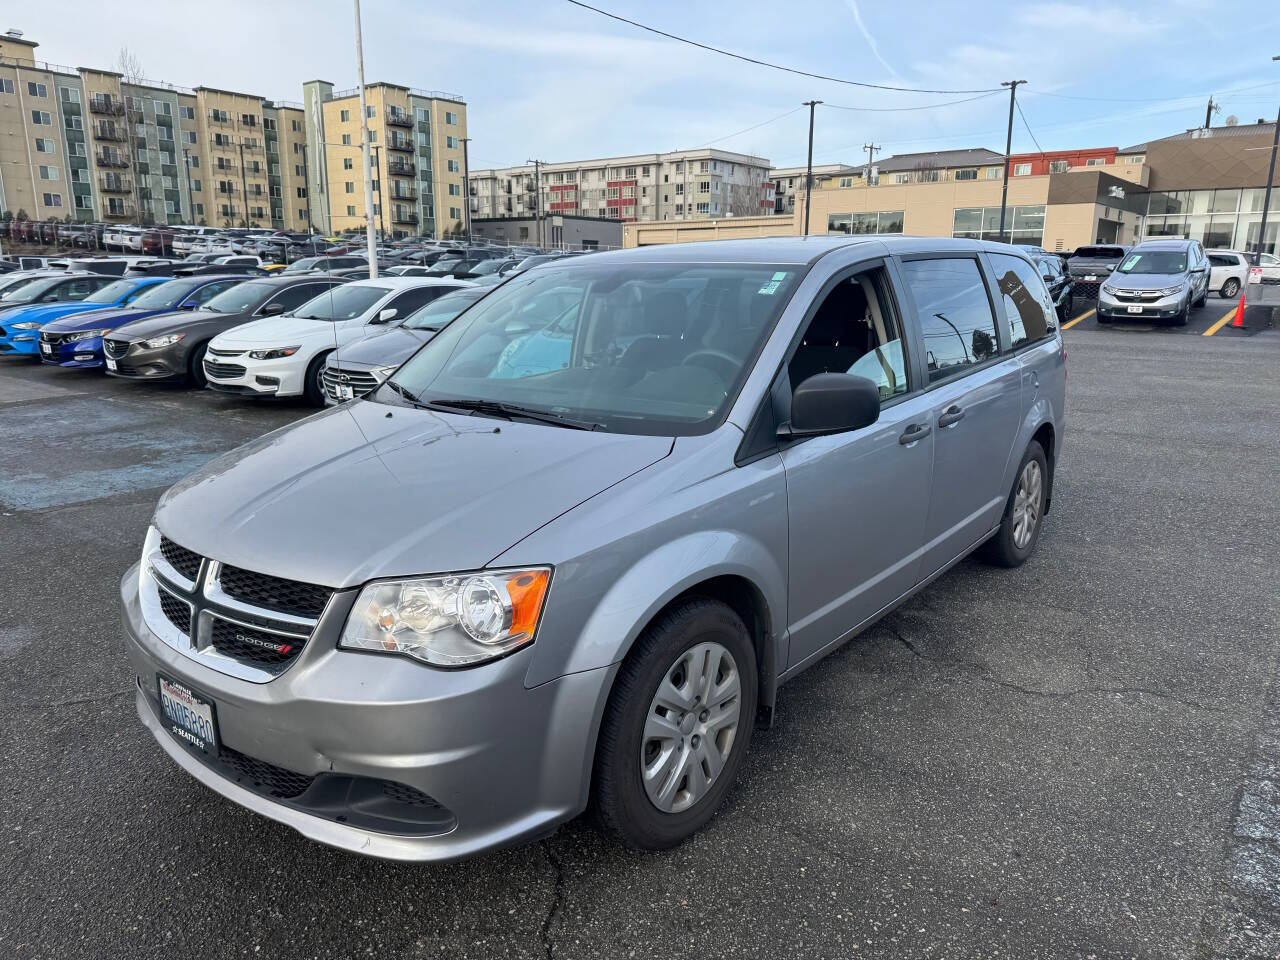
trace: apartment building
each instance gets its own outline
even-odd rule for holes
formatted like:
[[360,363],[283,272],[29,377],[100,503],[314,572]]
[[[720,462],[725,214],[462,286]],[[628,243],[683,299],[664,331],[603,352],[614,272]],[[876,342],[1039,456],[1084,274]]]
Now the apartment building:
[[[794,167],[774,168],[769,171],[768,178],[774,184],[775,194],[774,212],[778,214],[789,214],[794,211],[796,194],[803,191],[806,175],[810,170],[805,166]],[[842,163],[814,165],[811,171],[815,183],[824,180],[862,177],[862,168]]]
[[[374,187],[373,212],[375,227],[390,236],[422,235],[435,236],[460,232],[464,225],[464,140],[467,136],[466,104],[458,95],[378,82],[366,86],[366,108]],[[304,84],[305,135],[310,156],[325,158],[310,169],[309,185],[317,230],[327,233],[364,228],[366,212],[362,166],[360,100],[357,90],[334,91],[331,82],[316,80]]]
[[769,164],[764,158],[708,148],[647,154],[472,171],[468,180],[472,218],[520,218],[561,215],[613,219],[625,222],[699,219],[758,215],[772,211],[774,204],[773,182],[768,178]]

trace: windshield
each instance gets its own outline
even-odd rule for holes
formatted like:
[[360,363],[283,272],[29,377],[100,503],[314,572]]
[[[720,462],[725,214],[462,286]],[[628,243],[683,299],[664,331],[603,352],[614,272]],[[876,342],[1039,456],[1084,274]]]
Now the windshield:
[[137,287],[137,282],[133,280],[121,280],[111,283],[86,297],[83,302],[97,304],[110,304],[118,301],[125,297]]
[[486,275],[496,273],[502,261],[491,259],[480,261],[470,268],[470,272],[479,275]]
[[203,282],[185,281],[169,281],[156,285],[135,299],[131,305],[142,309],[165,309],[175,307],[191,292],[201,286]]
[[313,298],[294,311],[292,315],[298,318],[331,321],[350,320],[363,314],[375,303],[391,291],[387,288],[376,286],[354,285],[345,285],[333,288]]
[[1186,252],[1174,250],[1152,250],[1132,253],[1118,268],[1117,272],[1122,274],[1145,275],[1166,275],[1186,272]]
[[6,291],[0,296],[0,301],[8,304],[33,302],[53,287],[61,278],[55,277],[51,278],[37,278],[26,284]]
[[[551,415],[597,423],[614,432],[659,435],[706,433],[727,410],[760,346],[795,287],[802,270],[794,265],[670,263],[598,263],[544,268],[508,281],[459,317],[394,375],[393,383],[420,402],[487,401],[509,404]],[[397,403],[395,391],[378,391],[378,398]]]
[[230,314],[244,312],[254,307],[279,287],[269,283],[249,282],[237,285],[211,298],[201,308],[207,311]]
[[296,261],[292,264],[285,268],[285,272],[301,272],[309,270],[317,265],[320,258],[316,257],[306,257]]
[[409,316],[401,326],[408,329],[441,329],[449,323],[471,304],[482,297],[488,291],[469,289],[449,293],[428,304]]

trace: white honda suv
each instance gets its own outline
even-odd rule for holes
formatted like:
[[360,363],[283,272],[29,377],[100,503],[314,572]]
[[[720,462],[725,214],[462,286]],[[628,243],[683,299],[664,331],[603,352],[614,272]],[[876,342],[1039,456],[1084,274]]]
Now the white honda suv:
[[362,280],[335,287],[302,304],[290,314],[265,318],[240,325],[210,341],[203,363],[209,387],[222,391],[249,395],[304,396],[317,407],[324,404],[323,370],[327,357],[337,349],[367,334],[370,325],[387,323],[406,317],[436,297],[461,285],[451,278],[433,278],[384,276],[374,280]]

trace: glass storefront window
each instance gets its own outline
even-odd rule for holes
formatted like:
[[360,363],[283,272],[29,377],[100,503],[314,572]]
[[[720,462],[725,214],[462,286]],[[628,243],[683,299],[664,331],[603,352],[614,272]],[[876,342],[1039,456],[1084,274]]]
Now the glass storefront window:
[[878,221],[877,228],[879,234],[900,234],[903,232],[904,220],[904,211],[893,211],[891,212],[882,212],[878,214]]
[[1217,189],[1214,193],[1210,209],[1213,212],[1233,213],[1240,209],[1241,189]]
[[1211,218],[1202,242],[1205,249],[1229,249],[1233,238],[1236,218],[1233,214],[1229,216],[1215,216]]
[[873,212],[866,213],[856,213],[851,215],[851,233],[859,235],[864,235],[875,234],[877,229],[877,214]]
[[830,214],[828,218],[828,233],[833,234],[842,235],[849,234],[850,230],[850,214]]
[[983,208],[959,208],[954,211],[953,232],[954,237],[973,239],[979,239],[982,231]]
[[1210,190],[1196,190],[1194,191],[1189,191],[1189,208],[1188,212],[1192,214],[1201,214],[1208,213],[1210,209],[1210,205],[1214,191]]
[[1147,236],[1160,236],[1181,237],[1185,236],[1186,226],[1186,218],[1179,216],[1171,216],[1163,218],[1154,217],[1147,220]]

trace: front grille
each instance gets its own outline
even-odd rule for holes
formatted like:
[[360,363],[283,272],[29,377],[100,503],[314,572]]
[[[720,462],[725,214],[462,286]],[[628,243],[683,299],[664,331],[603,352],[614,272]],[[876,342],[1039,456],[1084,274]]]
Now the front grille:
[[220,745],[218,760],[230,770],[235,778],[248,788],[276,799],[291,799],[300,796],[310,788],[315,778],[297,773],[239,752],[225,745]]
[[243,365],[212,362],[206,358],[204,362],[204,367],[208,376],[220,379],[232,379],[243,377],[246,373],[246,369]]
[[1152,303],[1162,298],[1162,295],[1157,291],[1141,290],[1117,290],[1113,295],[1117,301],[1127,303]]
[[188,603],[171,594],[162,587],[159,591],[161,610],[168,621],[185,636],[189,633],[191,626],[191,609]]
[[63,341],[63,336],[56,333],[49,333],[41,331],[40,340],[45,343],[55,346],[60,345]]
[[241,662],[273,668],[292,662],[300,653],[305,643],[304,639],[291,637],[234,623],[215,617],[212,621],[210,636],[211,646],[219,653]]
[[1093,299],[1097,298],[1099,289],[1103,281],[1084,281],[1076,278],[1073,283],[1072,290],[1073,296],[1078,296],[1084,298]]
[[443,809],[442,805],[432,797],[408,785],[394,781],[384,780],[382,792],[386,797],[394,802],[414,807],[424,808]]
[[323,373],[323,379],[326,392],[331,400],[338,401],[342,399],[339,392],[339,386],[350,386],[355,397],[361,397],[375,389],[379,385],[379,381],[372,373],[343,370],[326,367]]
[[183,576],[187,579],[194,582],[197,577],[201,560],[200,556],[162,536],[160,546],[161,554],[168,563]]
[[104,351],[107,356],[113,359],[119,359],[127,354],[132,344],[126,341],[120,341],[104,338]]
[[319,618],[333,591],[326,587],[308,584],[249,571],[228,565],[222,567],[220,575],[221,588],[228,595],[241,602],[265,608],[276,612],[315,619]]
[[236,357],[241,356],[246,352],[242,350],[226,350],[211,348],[206,351],[208,355],[222,357]]

